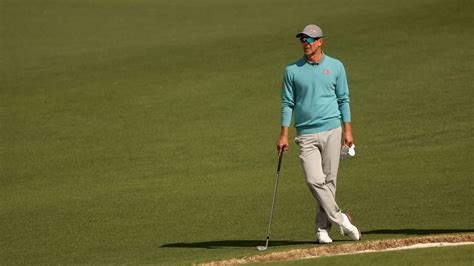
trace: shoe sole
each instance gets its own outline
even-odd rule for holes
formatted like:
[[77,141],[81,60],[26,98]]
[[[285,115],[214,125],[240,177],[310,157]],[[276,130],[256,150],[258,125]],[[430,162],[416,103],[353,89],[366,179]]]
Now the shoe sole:
[[[344,213],[348,218],[351,224],[353,224],[352,222],[352,218],[350,214],[348,213]],[[356,227],[359,233],[359,242],[362,238],[362,236],[361,232],[358,227]]]

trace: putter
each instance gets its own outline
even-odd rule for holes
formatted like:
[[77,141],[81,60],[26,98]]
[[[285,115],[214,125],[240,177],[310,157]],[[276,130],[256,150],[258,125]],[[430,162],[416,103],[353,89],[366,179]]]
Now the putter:
[[276,195],[279,179],[280,175],[280,171],[283,155],[284,151],[282,150],[280,153],[278,163],[277,173],[276,178],[274,190],[273,195],[272,204],[269,221],[267,233],[266,242],[265,246],[258,246],[256,247],[258,251],[263,251],[267,250],[269,242],[271,225],[275,202]]

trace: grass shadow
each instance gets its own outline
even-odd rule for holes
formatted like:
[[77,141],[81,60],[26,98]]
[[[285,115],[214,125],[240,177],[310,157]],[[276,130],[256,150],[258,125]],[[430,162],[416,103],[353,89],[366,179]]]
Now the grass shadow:
[[[193,248],[212,249],[235,248],[254,248],[260,245],[265,245],[265,240],[223,240],[219,241],[208,241],[202,242],[180,243],[171,243],[162,245],[161,248]],[[385,235],[433,235],[442,234],[465,233],[469,233],[474,232],[474,229],[379,229],[377,230],[363,231],[362,235],[378,234]],[[316,241],[301,241],[279,240],[273,240],[269,242],[269,246],[273,247],[284,246],[292,246],[310,244],[316,244]],[[335,242],[339,241],[343,242],[343,240],[334,240]]]
[[469,233],[474,232],[474,229],[380,229],[378,230],[364,231],[361,233],[366,235],[375,234],[385,234],[406,235],[428,235],[443,234],[464,233]]
[[[243,248],[247,247],[249,248],[254,247],[261,245],[265,245],[265,240],[223,240],[221,241],[212,241],[189,243],[174,243],[162,245],[161,248],[198,248],[209,249],[232,248]],[[278,240],[269,241],[269,246],[275,247],[276,246],[289,246],[294,245],[315,244],[315,241],[300,241]]]

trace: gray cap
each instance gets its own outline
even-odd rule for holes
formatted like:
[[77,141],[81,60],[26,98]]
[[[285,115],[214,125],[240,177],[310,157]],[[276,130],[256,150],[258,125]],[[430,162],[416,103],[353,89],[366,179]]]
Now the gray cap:
[[302,32],[299,33],[295,36],[298,38],[305,35],[309,37],[317,38],[319,37],[323,37],[323,33],[320,27],[316,25],[312,24],[306,25]]

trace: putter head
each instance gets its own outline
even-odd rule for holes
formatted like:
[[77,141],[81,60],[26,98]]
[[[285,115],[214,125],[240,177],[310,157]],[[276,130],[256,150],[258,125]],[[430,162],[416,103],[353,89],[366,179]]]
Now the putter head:
[[267,250],[267,247],[265,246],[258,246],[256,247],[258,251],[263,251]]

